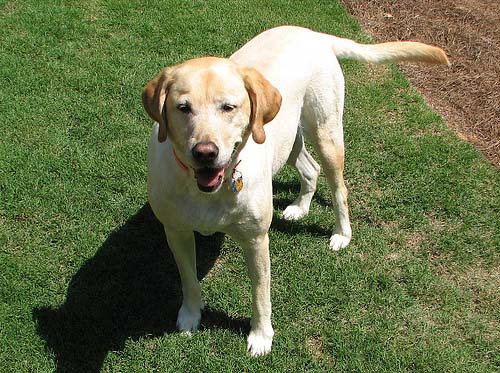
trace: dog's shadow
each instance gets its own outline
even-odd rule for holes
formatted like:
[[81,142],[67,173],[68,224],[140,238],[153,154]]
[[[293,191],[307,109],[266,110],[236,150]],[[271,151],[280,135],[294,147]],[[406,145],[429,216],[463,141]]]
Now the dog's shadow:
[[[40,335],[46,342],[49,349],[55,356],[58,372],[99,372],[108,352],[122,350],[128,338],[152,337],[175,331],[177,314],[182,298],[181,286],[175,261],[167,245],[162,225],[154,216],[147,203],[120,228],[111,234],[93,257],[86,262],[72,278],[67,291],[65,302],[57,308],[46,307],[34,309],[33,314]],[[219,255],[224,238],[223,233],[207,237],[196,235],[198,277],[200,281],[210,271]],[[249,318],[234,319],[222,312],[206,307],[202,315],[201,328],[225,328],[241,334],[249,333]],[[272,228],[292,234],[306,230],[314,234],[327,235],[327,231],[318,226],[286,221],[275,214]],[[278,190],[299,189],[292,183],[277,183]],[[292,202],[283,198],[273,201],[278,208]]]
[[[38,308],[33,311],[39,334],[46,342],[49,349],[55,356],[58,372],[99,372],[108,352],[122,350],[127,339],[148,336],[159,336],[176,330],[175,324],[182,297],[180,281],[174,259],[167,245],[163,229],[146,203],[123,227],[111,234],[95,255],[84,264],[71,280],[64,303],[56,308]],[[197,246],[198,274],[200,280],[209,272],[218,256],[224,239],[223,233],[208,237],[196,236]],[[244,334],[249,330],[249,319],[233,319],[218,310],[204,309],[201,328],[221,327]]]

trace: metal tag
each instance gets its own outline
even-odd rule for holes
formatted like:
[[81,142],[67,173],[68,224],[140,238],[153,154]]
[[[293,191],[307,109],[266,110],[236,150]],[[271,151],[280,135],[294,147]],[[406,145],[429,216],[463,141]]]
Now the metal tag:
[[232,177],[232,191],[233,193],[237,193],[241,191],[242,190],[244,185],[243,183],[243,179],[242,175],[239,171],[235,170]]

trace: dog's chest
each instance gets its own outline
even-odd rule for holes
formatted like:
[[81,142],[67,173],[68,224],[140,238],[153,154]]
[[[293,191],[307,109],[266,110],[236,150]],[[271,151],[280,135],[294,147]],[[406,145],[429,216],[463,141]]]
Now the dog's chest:
[[190,205],[183,213],[186,225],[192,225],[193,230],[197,231],[202,234],[207,235],[212,234],[218,231],[226,232],[229,225],[239,218],[239,213],[236,207],[226,203],[215,203],[206,202]]
[[188,194],[177,194],[169,196],[161,201],[152,197],[150,201],[155,213],[163,224],[167,227],[184,230],[189,229],[205,235],[209,235],[218,232],[228,232],[230,226],[235,222],[241,220],[243,215],[242,206],[236,198],[230,198],[229,200],[222,198],[205,199],[201,198],[195,198]]

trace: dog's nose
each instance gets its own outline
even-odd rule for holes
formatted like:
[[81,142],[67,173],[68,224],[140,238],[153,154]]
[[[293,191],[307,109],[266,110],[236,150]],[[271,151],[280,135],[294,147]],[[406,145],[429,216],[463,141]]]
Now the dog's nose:
[[199,142],[193,147],[192,151],[192,155],[194,159],[198,162],[202,164],[209,164],[215,160],[218,156],[219,150],[215,143],[211,142]]

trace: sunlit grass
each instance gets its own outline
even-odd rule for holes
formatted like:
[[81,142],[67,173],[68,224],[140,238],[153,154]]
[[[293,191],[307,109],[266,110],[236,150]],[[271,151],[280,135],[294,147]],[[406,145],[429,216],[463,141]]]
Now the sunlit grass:
[[286,168],[275,181],[275,217],[271,232],[273,321],[276,333],[272,355],[252,360],[245,352],[250,313],[250,289],[240,249],[229,238],[199,238],[200,274],[206,308],[200,330],[189,339],[175,332],[175,319],[181,292],[176,270],[161,229],[146,204],[146,144],[151,123],[141,107],[141,87],[163,67],[193,57],[205,55],[227,56],[259,31],[281,24],[298,24],[322,31],[367,40],[336,1],[192,1],[0,1],[0,121],[2,133],[0,148],[0,364],[5,371],[185,372],[190,371],[499,371],[500,209],[499,173],[481,159],[477,152],[450,132],[394,67],[375,69],[356,63],[343,63],[347,84],[345,124],[347,179],[354,241],[339,254],[328,251],[328,238],[334,222],[330,195],[323,176],[309,215],[302,222],[290,223],[280,219],[280,212],[298,191],[298,178]]

